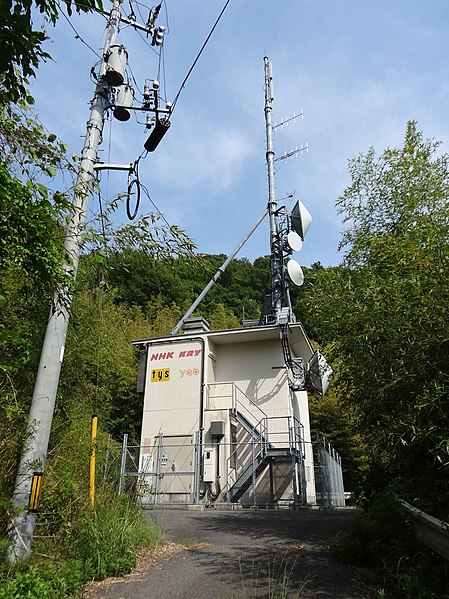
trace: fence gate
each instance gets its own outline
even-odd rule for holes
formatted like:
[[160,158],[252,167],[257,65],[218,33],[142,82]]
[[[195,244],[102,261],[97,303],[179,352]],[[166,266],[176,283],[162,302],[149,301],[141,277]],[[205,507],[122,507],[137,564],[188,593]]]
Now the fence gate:
[[125,446],[125,440],[122,452],[122,464],[119,488],[119,493],[129,477],[137,478],[138,493],[143,504],[186,503],[194,503],[197,496],[196,490],[195,465],[196,456],[195,439],[194,435],[178,435],[170,436],[159,434],[150,440],[146,440],[144,446]]

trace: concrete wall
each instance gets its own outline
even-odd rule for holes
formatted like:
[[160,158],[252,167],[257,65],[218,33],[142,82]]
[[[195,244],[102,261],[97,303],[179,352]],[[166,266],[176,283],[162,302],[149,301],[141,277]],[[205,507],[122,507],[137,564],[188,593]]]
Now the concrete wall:
[[193,435],[199,428],[200,405],[203,371],[203,360],[204,348],[201,340],[185,340],[159,344],[151,344],[149,348],[142,424],[141,445],[145,447],[152,444],[155,436],[162,432],[165,435]]
[[[229,409],[234,406],[255,425],[266,415],[270,418],[269,425],[270,442],[279,446],[288,446],[289,417],[294,416],[304,425],[306,463],[305,467],[307,498],[308,502],[315,503],[313,456],[311,445],[307,392],[290,392],[280,340],[276,335],[254,339],[254,332],[249,332],[253,340],[245,342],[246,333],[240,331],[237,338],[225,332],[223,336],[213,333],[215,340],[204,334],[199,338],[185,337],[149,342],[141,442],[141,469],[153,473],[150,486],[162,494],[185,495],[185,500],[192,489],[194,477],[184,473],[180,478],[171,474],[181,465],[184,472],[194,469],[192,448],[196,432],[203,426],[204,450],[211,450],[217,457],[217,470],[224,488],[229,475],[233,438]],[[224,422],[224,437],[218,439],[210,434],[211,422]],[[164,476],[162,482],[155,480],[156,466]],[[157,448],[162,434],[163,451]],[[182,447],[177,448],[176,438]]]

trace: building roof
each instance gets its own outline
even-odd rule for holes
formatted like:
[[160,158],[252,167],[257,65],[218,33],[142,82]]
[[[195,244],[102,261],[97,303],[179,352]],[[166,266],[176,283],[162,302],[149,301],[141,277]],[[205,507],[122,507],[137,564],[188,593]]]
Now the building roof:
[[[260,342],[279,339],[281,341],[281,333],[278,325],[266,325],[248,328],[228,329],[224,330],[189,333],[174,336],[170,335],[163,337],[144,339],[133,341],[132,344],[136,346],[159,344],[176,341],[186,341],[199,338],[208,339],[216,345],[220,345],[253,342]],[[300,322],[289,324],[290,344],[292,352],[295,356],[300,356],[307,361],[311,358],[314,352],[303,326]]]

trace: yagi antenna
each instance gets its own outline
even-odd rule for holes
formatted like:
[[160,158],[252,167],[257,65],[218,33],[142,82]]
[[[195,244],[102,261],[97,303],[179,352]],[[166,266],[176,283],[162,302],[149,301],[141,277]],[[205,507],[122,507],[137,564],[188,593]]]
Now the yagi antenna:
[[279,127],[284,128],[284,126],[288,126],[288,123],[292,121],[296,122],[297,117],[303,119],[304,113],[302,109],[301,111],[297,116],[294,112],[292,117],[286,117],[282,119],[280,123],[275,123],[274,127],[273,125],[273,130],[278,128]]
[[275,159],[275,161],[284,160],[289,158],[293,156],[296,157],[304,152],[308,153],[309,147],[307,142],[303,147],[302,143],[299,148],[297,147],[289,152],[284,151],[283,155]]

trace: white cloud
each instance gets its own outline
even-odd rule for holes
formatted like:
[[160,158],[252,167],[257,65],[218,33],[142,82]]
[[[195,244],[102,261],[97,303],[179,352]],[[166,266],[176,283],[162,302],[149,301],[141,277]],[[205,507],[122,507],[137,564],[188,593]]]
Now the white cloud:
[[[243,136],[240,131],[233,127],[223,127],[216,123],[206,122],[199,117],[197,121],[189,120],[182,120],[182,115],[178,114],[173,117],[172,131],[168,132],[154,158],[155,176],[160,184],[166,183],[171,190],[184,191],[194,190],[200,186],[207,186],[212,196],[226,191],[241,175],[244,162],[255,153],[254,144]],[[170,135],[174,135],[171,140],[167,139]]]
[[[173,118],[171,128],[155,152],[141,162],[141,177],[170,221],[185,227],[200,244],[200,251],[227,251],[249,229],[266,204],[266,193],[263,57],[266,52],[273,64],[275,99],[272,118],[277,121],[304,108],[304,119],[275,134],[276,155],[308,142],[311,151],[301,158],[287,160],[277,174],[278,197],[295,190],[313,214],[314,221],[302,254],[312,261],[338,262],[335,252],[341,223],[335,209],[335,201],[349,183],[347,160],[373,146],[380,153],[388,146],[401,145],[407,120],[415,118],[426,136],[449,141],[449,67],[447,63],[447,41],[449,37],[449,3],[445,0],[379,0],[375,2],[314,0],[289,1],[278,8],[266,0],[249,0],[230,4],[180,96]],[[58,41],[50,48],[57,62],[46,65],[39,74],[36,97],[48,127],[53,128],[79,152],[93,89],[88,72],[98,58],[74,37],[73,32],[62,22],[54,32]],[[170,32],[166,39],[166,75],[168,94],[175,94],[224,3],[220,0],[169,2]],[[140,154],[146,134],[143,125],[135,125],[134,118],[128,123],[113,123],[111,140],[107,123],[100,157],[119,163],[131,162]],[[132,29],[125,27],[119,38],[129,49],[130,64],[139,86],[158,72],[155,55]],[[100,46],[105,21],[85,15],[76,19],[76,27],[95,50]],[[258,232],[248,249],[251,259],[268,251],[266,232]],[[110,180],[121,190],[122,177]],[[236,232],[236,213],[240,232]]]

